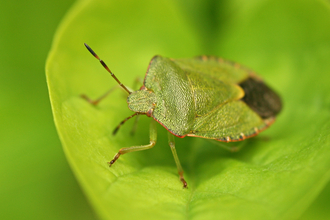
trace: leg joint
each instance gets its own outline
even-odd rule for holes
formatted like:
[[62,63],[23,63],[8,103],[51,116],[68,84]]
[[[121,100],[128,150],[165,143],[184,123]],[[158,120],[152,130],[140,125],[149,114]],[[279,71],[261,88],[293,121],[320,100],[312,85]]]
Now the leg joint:
[[156,142],[157,141],[151,140],[150,139],[150,144],[151,146],[155,146]]
[[168,143],[171,148],[175,148],[175,142],[171,141],[168,142]]

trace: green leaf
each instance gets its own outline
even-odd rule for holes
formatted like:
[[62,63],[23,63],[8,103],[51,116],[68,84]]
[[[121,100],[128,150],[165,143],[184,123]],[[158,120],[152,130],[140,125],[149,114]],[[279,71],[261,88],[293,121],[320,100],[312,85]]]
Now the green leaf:
[[[46,66],[48,85],[56,126],[69,162],[77,178],[99,216],[106,219],[296,219],[307,209],[330,179],[330,91],[328,86],[330,70],[330,16],[328,3],[321,1],[276,0],[262,1],[168,1],[93,1],[85,0],[77,3],[59,27]],[[175,58],[211,54],[235,60],[256,70],[283,97],[284,109],[273,126],[255,138],[245,141],[245,147],[238,153],[227,152],[207,140],[195,138],[176,139],[177,150],[190,189],[182,189],[167,140],[165,129],[158,125],[158,141],[155,147],[147,151],[131,153],[123,156],[110,168],[106,165],[120,148],[149,143],[148,125],[150,118],[142,117],[135,137],[129,134],[134,120],[127,122],[116,135],[112,137],[112,131],[122,119],[133,113],[127,109],[126,94],[119,90],[113,92],[95,108],[81,98],[81,93],[96,98],[117,84],[83,46],[84,41],[90,45],[124,84],[132,87],[136,78],[143,77],[150,60],[156,54]]]

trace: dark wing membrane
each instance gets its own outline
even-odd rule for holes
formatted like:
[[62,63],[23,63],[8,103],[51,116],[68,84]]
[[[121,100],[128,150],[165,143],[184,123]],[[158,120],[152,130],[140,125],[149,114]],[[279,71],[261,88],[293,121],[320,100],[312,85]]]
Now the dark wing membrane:
[[258,115],[264,119],[276,116],[280,112],[282,105],[280,97],[263,82],[261,80],[251,77],[244,81],[239,84],[243,89],[245,93],[245,95],[242,99],[249,107],[255,111]]

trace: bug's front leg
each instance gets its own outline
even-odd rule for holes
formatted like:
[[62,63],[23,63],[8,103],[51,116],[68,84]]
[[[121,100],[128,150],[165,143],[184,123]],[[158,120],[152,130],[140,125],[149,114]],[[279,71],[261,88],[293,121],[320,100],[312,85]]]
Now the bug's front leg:
[[106,92],[98,98],[94,100],[89,98],[87,95],[83,94],[80,96],[91,104],[95,106],[99,104],[98,103],[108,96],[109,94],[115,90],[116,89],[121,87],[118,85],[117,85],[113,87]]
[[115,157],[109,162],[108,163],[110,167],[120,156],[120,155],[131,152],[145,150],[152,148],[156,143],[157,139],[156,121],[152,119],[150,123],[150,143],[147,145],[138,146],[134,146],[126,148],[121,148],[117,154],[116,153]]
[[[88,95],[82,94],[80,95],[81,97],[91,104],[95,106],[96,106],[103,100],[111,93],[115,90],[122,87],[119,85],[117,85],[111,88],[102,95],[96,99],[92,99],[87,96]],[[143,80],[142,79],[138,77],[134,82],[133,89],[136,90],[138,89],[137,85],[138,83],[143,84]],[[131,91],[133,90],[128,87],[125,87],[129,90]],[[134,131],[133,132],[134,134]]]
[[178,157],[177,154],[175,147],[174,136],[175,135],[172,135],[169,131],[168,134],[168,142],[170,146],[175,162],[178,170],[178,172],[180,179],[183,184],[183,188],[187,188],[187,183],[184,178],[183,175],[183,170]]

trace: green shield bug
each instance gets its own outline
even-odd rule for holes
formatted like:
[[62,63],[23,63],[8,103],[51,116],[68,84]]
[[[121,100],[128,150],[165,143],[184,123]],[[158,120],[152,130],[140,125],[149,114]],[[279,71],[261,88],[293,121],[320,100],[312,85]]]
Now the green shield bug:
[[[183,171],[175,149],[174,136],[182,138],[187,136],[211,139],[223,142],[229,142],[240,141],[255,136],[273,123],[282,106],[280,97],[250,70],[236,63],[216,57],[205,56],[183,59],[172,59],[159,56],[153,57],[148,67],[144,80],[143,85],[139,90],[132,92],[124,86],[90,47],[85,44],[90,53],[99,60],[102,65],[128,94],[127,102],[129,109],[136,112],[122,121],[114,131],[114,135],[121,125],[134,116],[145,115],[152,118],[150,125],[150,143],[146,145],[121,148],[109,163],[110,166],[123,154],[152,148],[156,143],[157,135],[155,121],[167,129],[169,142],[183,187],[188,187],[183,175]],[[106,96],[102,97],[92,104],[96,104]]]

